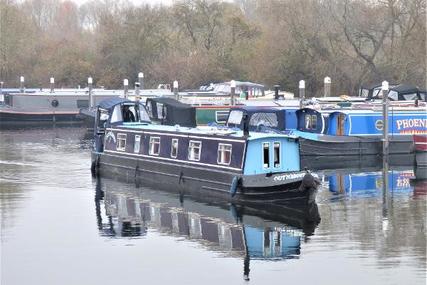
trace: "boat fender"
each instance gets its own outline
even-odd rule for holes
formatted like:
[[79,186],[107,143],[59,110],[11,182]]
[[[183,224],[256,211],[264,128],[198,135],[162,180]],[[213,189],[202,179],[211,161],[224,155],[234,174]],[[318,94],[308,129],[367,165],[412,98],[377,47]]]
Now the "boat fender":
[[234,177],[231,183],[230,187],[230,191],[231,197],[234,197],[235,193],[236,195],[238,184],[239,179],[238,177]]
[[98,154],[92,162],[91,165],[91,172],[94,177],[97,177],[98,175],[99,161],[99,157]]
[[58,107],[59,103],[58,100],[55,99],[51,101],[51,102],[52,107],[56,107],[54,108]]

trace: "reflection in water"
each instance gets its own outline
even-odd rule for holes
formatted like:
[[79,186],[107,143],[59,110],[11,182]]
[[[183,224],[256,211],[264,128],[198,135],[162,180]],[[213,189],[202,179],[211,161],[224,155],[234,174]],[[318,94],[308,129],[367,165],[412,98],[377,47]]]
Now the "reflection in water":
[[[426,284],[426,219],[427,181],[413,178],[413,169],[397,168],[391,164],[384,177],[382,164],[375,168],[355,170],[344,169],[322,176],[323,184],[312,207],[290,207],[286,205],[230,205],[214,201],[196,200],[163,192],[108,180],[93,181],[90,172],[90,141],[86,139],[84,130],[73,128],[48,129],[0,132],[0,204],[2,268],[2,283],[10,284],[120,284],[125,277],[127,282],[138,283],[143,275],[150,284],[171,284],[176,280],[196,284],[201,280],[207,284],[238,284],[242,276],[255,284],[266,284],[283,282],[303,284],[311,283],[322,284]],[[298,268],[309,268],[311,274],[302,274]],[[93,274],[105,272],[127,272],[123,274]],[[207,269],[212,278],[205,279]],[[388,177],[388,186],[382,181]],[[318,225],[319,211],[322,219]],[[106,262],[113,257],[116,262]],[[166,266],[169,274],[163,274]],[[32,274],[21,274],[24,270]],[[159,258],[159,254],[168,258]]]
[[[320,219],[316,203],[296,205],[288,205],[284,204],[268,205],[268,209],[263,205],[233,205],[210,201],[197,201],[149,189],[141,188],[134,188],[109,179],[97,178],[95,200],[98,228],[102,236],[133,238],[147,235],[151,229],[173,236],[179,236],[198,243],[213,251],[219,251],[227,255],[243,257],[244,265],[244,278],[248,280],[250,259],[271,259],[271,260],[296,258],[300,255],[301,242],[305,236],[312,235]],[[104,201],[105,215],[100,210]]]

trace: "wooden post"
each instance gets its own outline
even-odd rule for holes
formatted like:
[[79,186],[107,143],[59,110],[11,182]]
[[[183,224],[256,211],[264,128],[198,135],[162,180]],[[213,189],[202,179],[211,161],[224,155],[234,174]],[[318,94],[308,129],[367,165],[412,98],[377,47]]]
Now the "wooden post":
[[127,99],[128,97],[128,86],[129,84],[128,79],[124,79],[123,81],[124,91],[124,98]]
[[388,98],[389,84],[387,81],[383,81],[382,84],[382,91],[383,101],[382,99],[383,107],[383,156],[388,156],[389,152],[389,140],[388,119],[388,102],[389,102]]
[[54,77],[51,77],[50,80],[50,92],[53,93],[54,93]]
[[2,80],[0,83],[0,96],[2,94],[2,90],[4,85],[4,83]]
[[303,102],[305,98],[305,82],[304,80],[300,80],[299,83],[299,95],[300,105],[300,109],[304,108],[303,107]]
[[89,97],[89,107],[92,108],[94,107],[94,101],[92,91],[92,87],[93,81],[92,77],[88,77],[88,81]]
[[233,106],[235,105],[235,94],[236,84],[235,80],[231,80],[230,83],[231,90],[230,95],[230,105]]
[[24,76],[20,76],[20,92],[22,92],[23,94],[24,90],[24,80],[25,82]]
[[173,82],[173,92],[176,100],[179,100],[179,95],[178,91],[179,85],[177,80],[176,80],[174,81]]
[[330,97],[331,95],[331,78],[329,77],[325,77],[324,80],[324,97]]

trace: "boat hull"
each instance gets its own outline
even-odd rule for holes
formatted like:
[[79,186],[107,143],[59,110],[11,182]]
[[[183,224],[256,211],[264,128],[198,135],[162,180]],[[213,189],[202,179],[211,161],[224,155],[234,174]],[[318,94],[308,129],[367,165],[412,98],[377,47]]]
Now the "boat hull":
[[77,112],[22,112],[16,111],[12,112],[8,111],[0,110],[0,127],[6,127],[23,126],[56,124],[71,125],[80,124],[81,120],[77,116]]
[[[138,186],[144,186],[153,187],[171,192],[177,192],[183,195],[190,195],[194,197],[215,197],[231,201],[282,201],[300,199],[314,201],[317,187],[301,187],[305,172],[281,173],[270,175],[243,175],[236,171],[227,171],[167,162],[161,162],[153,160],[123,156],[102,152],[100,153],[92,153],[93,168],[100,177],[109,177],[129,183],[134,183]],[[286,177],[283,175],[295,175]]]

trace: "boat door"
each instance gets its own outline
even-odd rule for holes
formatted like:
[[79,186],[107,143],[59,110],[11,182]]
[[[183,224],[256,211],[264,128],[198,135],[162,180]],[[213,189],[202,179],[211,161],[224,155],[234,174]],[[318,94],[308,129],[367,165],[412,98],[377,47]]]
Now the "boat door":
[[102,152],[103,150],[103,145],[105,133],[106,124],[109,118],[109,111],[105,109],[98,107],[95,112],[95,117],[94,138],[94,143],[95,151],[98,152]]
[[344,114],[339,114],[337,119],[337,135],[343,136],[345,131],[345,121],[346,115]]

